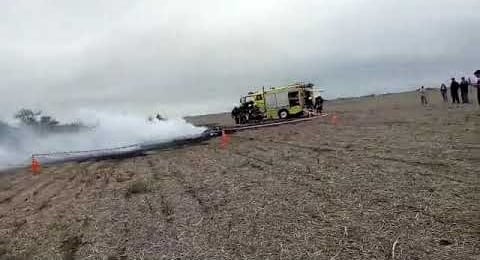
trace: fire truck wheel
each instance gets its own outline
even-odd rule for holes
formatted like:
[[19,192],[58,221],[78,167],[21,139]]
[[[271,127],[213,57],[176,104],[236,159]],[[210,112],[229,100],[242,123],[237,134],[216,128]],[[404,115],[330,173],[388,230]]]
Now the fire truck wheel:
[[289,112],[287,110],[283,109],[284,110],[280,110],[278,114],[280,119],[284,119],[288,118],[289,114]]

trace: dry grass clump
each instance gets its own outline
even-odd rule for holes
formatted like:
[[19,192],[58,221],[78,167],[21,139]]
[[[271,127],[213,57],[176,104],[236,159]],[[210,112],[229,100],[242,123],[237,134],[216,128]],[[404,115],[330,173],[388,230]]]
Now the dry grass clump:
[[125,196],[128,198],[132,197],[133,195],[147,193],[151,191],[151,188],[150,181],[146,179],[139,179],[141,180],[137,180],[129,184]]

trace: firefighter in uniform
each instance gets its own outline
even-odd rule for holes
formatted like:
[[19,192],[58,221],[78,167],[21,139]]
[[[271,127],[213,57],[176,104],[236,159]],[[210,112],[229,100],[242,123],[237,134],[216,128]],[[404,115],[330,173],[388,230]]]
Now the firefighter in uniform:
[[320,96],[319,96],[315,98],[315,105],[316,113],[321,114],[323,111],[323,107],[324,99]]
[[236,124],[240,124],[240,109],[236,106],[235,106],[232,111],[231,114],[232,119],[234,119]]

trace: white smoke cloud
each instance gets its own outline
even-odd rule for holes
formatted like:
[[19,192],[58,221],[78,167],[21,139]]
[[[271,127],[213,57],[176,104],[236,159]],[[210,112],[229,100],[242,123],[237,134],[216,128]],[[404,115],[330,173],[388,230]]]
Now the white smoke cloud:
[[155,120],[150,122],[144,118],[127,114],[113,114],[101,112],[85,111],[78,113],[78,118],[83,122],[90,126],[95,126],[90,129],[79,132],[40,134],[24,128],[18,128],[7,136],[2,138],[3,140],[0,144],[0,169],[15,166],[22,165],[28,163],[32,154],[40,154],[73,151],[80,151],[113,148],[145,143],[159,143],[181,138],[197,136],[201,134],[205,129],[200,127],[196,127],[188,123],[182,119],[171,119],[164,121]]

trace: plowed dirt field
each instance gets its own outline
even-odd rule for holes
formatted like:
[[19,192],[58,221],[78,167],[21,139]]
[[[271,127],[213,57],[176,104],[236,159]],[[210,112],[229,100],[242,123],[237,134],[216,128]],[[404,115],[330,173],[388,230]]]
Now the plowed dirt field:
[[[203,144],[155,153],[130,159],[66,164],[44,167],[40,175],[32,176],[27,169],[0,175],[0,258],[81,259],[480,259],[480,108],[476,104],[456,106],[443,104],[437,92],[429,93],[433,104],[422,108],[415,93],[396,94],[326,102],[326,112],[339,118],[334,123],[330,117],[301,123],[232,134],[227,149],[219,148],[220,139],[214,139]],[[231,123],[228,114],[195,118],[196,123]]]

